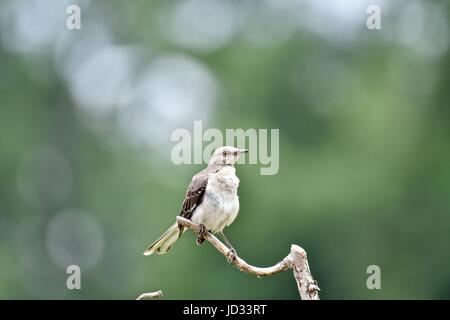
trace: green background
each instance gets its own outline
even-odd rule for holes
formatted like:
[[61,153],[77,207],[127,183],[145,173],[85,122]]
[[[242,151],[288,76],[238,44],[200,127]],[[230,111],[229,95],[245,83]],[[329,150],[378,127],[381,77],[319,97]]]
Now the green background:
[[[279,173],[269,176],[260,175],[260,165],[239,165],[241,210],[236,222],[225,231],[242,258],[257,266],[270,266],[286,255],[294,242],[307,250],[311,269],[322,290],[321,299],[446,299],[450,297],[450,216],[449,7],[446,1],[305,1],[298,0],[268,1],[73,1],[0,1],[0,299],[135,299],[140,293],[162,289],[166,299],[297,299],[298,293],[291,271],[262,280],[238,271],[208,244],[196,247],[194,234],[187,232],[167,255],[143,257],[143,249],[175,221],[190,178],[205,165],[175,165],[171,160],[171,132],[178,128],[192,129],[194,120],[202,120],[204,128],[280,129]],[[73,264],[81,266],[81,290],[66,289],[66,266]],[[81,7],[81,30],[66,29],[67,6],[74,3]],[[381,10],[381,30],[369,30],[366,26],[368,4],[378,4]],[[381,267],[381,290],[369,290],[366,285],[368,265]]]

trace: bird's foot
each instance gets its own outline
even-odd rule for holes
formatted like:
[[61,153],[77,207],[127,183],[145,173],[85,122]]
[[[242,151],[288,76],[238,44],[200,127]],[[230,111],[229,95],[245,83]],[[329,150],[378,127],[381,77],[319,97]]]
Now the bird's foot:
[[197,240],[197,245],[201,245],[205,240],[205,237],[208,232],[207,228],[202,224],[199,225],[199,230]]
[[236,260],[237,254],[235,249],[234,248],[230,248],[228,253],[227,254],[227,259],[228,263],[234,262]]

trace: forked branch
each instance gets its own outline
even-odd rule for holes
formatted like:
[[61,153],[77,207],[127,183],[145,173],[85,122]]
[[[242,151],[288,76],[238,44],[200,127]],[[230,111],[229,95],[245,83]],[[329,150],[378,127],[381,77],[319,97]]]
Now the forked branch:
[[[291,245],[290,253],[283,259],[274,265],[269,267],[257,267],[249,264],[241,258],[236,255],[234,255],[231,261],[239,270],[260,277],[272,275],[289,269],[293,269],[293,274],[296,281],[300,297],[303,300],[319,300],[319,288],[316,281],[313,278],[308,264],[306,251],[298,245]],[[207,232],[204,238],[221,253],[226,257],[229,258],[232,253],[228,247],[220,241],[212,234]],[[190,229],[198,234],[201,230],[199,225],[194,223],[187,219],[177,216],[177,222],[185,227]],[[145,296],[144,294],[139,297]]]

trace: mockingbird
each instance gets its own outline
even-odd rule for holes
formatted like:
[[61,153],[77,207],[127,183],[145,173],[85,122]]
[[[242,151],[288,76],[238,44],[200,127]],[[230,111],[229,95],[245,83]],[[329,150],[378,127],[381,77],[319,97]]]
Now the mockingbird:
[[[236,175],[234,165],[239,158],[241,154],[249,152],[247,150],[227,146],[216,149],[211,157],[208,166],[194,176],[187,190],[182,206],[180,216],[200,225],[201,229],[197,239],[197,244],[201,244],[207,231],[220,234],[230,249],[232,256],[236,253],[228,240],[223,233],[223,229],[234,221],[239,211],[239,199],[237,193],[238,186],[240,181]],[[184,227],[175,223],[161,236],[145,250],[144,255],[150,255],[154,253],[163,254],[167,252],[182,234],[184,231]]]

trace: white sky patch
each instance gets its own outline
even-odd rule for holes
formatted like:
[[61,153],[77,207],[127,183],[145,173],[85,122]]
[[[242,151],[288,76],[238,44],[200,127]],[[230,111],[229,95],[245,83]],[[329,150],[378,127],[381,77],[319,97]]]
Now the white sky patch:
[[8,49],[12,51],[26,54],[30,53],[37,54],[47,53],[58,40],[67,30],[64,26],[67,17],[66,8],[71,4],[76,4],[83,3],[83,9],[87,8],[89,1],[51,0],[18,0],[9,2],[1,8],[0,17],[1,26],[0,31],[3,41]]

